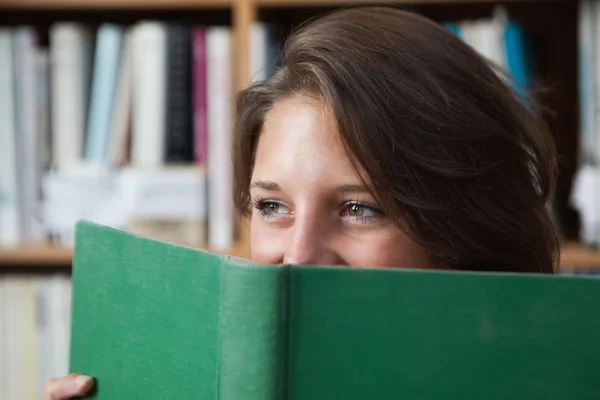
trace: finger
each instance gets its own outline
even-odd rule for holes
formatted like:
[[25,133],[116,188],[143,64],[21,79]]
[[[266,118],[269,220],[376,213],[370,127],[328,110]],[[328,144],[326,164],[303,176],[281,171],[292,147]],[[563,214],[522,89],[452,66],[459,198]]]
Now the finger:
[[44,400],[65,400],[77,396],[81,396],[88,392],[94,386],[94,379],[88,376],[73,373],[65,377],[53,379],[48,382],[45,389]]

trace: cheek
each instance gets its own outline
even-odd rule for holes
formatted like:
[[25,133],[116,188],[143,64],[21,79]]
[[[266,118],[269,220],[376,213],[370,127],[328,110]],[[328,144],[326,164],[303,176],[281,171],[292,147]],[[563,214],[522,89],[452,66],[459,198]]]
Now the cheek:
[[251,260],[263,264],[274,264],[281,263],[283,259],[284,249],[285,245],[283,235],[279,235],[273,234],[272,228],[260,221],[258,217],[253,214],[250,226],[250,234]]
[[413,242],[410,238],[400,231],[395,228],[386,229],[366,235],[353,243],[341,243],[337,246],[340,254],[351,266],[401,268],[424,269],[435,268],[430,258],[422,248]]

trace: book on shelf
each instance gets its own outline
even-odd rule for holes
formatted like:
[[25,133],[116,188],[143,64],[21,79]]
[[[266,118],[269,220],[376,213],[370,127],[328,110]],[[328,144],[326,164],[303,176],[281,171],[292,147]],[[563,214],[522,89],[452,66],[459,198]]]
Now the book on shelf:
[[533,399],[598,398],[600,383],[593,369],[600,361],[598,306],[600,299],[600,279],[548,275],[368,268],[338,266],[266,265],[155,240],[87,222],[78,223],[73,272],[73,306],[70,358],[70,370],[94,376],[98,382],[94,398],[158,399],[163,398],[258,399],[407,399],[440,398]]

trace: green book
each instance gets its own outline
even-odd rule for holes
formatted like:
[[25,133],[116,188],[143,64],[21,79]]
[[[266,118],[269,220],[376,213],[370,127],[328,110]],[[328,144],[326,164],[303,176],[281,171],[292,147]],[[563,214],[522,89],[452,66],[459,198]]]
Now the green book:
[[77,227],[73,272],[73,301],[70,370],[96,377],[97,389],[90,397],[100,399],[155,400],[162,399],[276,400],[455,399],[599,399],[600,391],[600,279],[590,277],[430,271],[394,269],[283,265],[264,265],[144,238],[109,228],[82,222]]

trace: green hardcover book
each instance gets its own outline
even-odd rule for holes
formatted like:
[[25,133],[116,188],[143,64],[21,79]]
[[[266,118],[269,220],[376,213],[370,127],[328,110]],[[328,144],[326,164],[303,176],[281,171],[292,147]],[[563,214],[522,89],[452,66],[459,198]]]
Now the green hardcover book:
[[73,305],[71,351],[71,370],[96,377],[97,389],[90,397],[107,400],[210,399],[229,400],[406,399],[600,399],[600,279],[583,277],[477,273],[289,265],[263,265],[144,238],[97,225],[80,223],[77,229],[73,276]]

